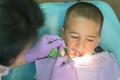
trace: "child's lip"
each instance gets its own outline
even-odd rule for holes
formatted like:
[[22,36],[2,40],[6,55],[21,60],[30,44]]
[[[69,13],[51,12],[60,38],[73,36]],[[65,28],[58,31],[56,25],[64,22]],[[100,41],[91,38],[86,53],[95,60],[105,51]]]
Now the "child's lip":
[[75,51],[75,55],[81,57],[85,55],[86,54],[82,51],[74,50]]
[[85,53],[80,53],[80,57],[85,55]]
[[81,57],[85,55],[85,53],[84,52],[76,51],[74,55],[78,57]]

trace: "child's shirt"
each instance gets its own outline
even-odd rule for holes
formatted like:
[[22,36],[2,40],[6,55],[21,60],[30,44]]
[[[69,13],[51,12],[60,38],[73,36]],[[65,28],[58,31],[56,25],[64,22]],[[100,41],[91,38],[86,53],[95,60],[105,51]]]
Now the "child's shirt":
[[89,61],[84,61],[76,64],[75,59],[66,61],[67,59],[67,57],[66,56],[62,57],[58,57],[57,60],[54,58],[48,58],[41,60],[36,61],[37,80],[119,80],[120,78],[120,70],[117,63],[115,59],[110,53],[106,52],[100,52],[102,53],[97,53],[91,56]]

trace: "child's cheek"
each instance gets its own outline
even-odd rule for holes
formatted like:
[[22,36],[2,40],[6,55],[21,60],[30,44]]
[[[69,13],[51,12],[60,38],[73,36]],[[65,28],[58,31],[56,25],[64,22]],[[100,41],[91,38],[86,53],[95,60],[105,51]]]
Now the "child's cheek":
[[90,45],[90,46],[86,48],[87,50],[85,51],[89,54],[90,54],[94,51],[95,47],[94,45]]

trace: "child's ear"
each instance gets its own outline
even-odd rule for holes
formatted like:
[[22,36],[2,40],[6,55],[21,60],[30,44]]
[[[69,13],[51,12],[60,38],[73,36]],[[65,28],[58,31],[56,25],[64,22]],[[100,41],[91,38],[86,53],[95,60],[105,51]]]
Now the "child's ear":
[[64,39],[65,31],[63,27],[61,32],[62,32],[61,34],[62,36],[61,35],[62,39]]

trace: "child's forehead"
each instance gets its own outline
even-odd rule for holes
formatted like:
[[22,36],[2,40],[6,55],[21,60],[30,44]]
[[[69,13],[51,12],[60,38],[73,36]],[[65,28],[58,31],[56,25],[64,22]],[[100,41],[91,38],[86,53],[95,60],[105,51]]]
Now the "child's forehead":
[[67,22],[69,26],[70,25],[74,22],[75,23],[79,23],[79,24],[85,21],[87,22],[85,23],[90,23],[91,22],[97,25],[96,26],[96,27],[100,27],[100,22],[94,20],[89,18],[78,16],[71,16],[72,17],[69,17]]
[[79,31],[77,32],[81,31],[82,33],[82,31],[93,32],[98,32],[100,28],[100,24],[97,23],[97,22],[87,18],[79,17],[76,17],[69,19],[68,24],[68,29],[72,31]]
[[100,22],[93,19],[93,18],[82,16],[78,15],[80,16],[75,15],[77,16],[74,15],[72,15],[68,17],[68,23],[70,20],[77,19],[82,19],[95,22],[96,23],[100,23]]

